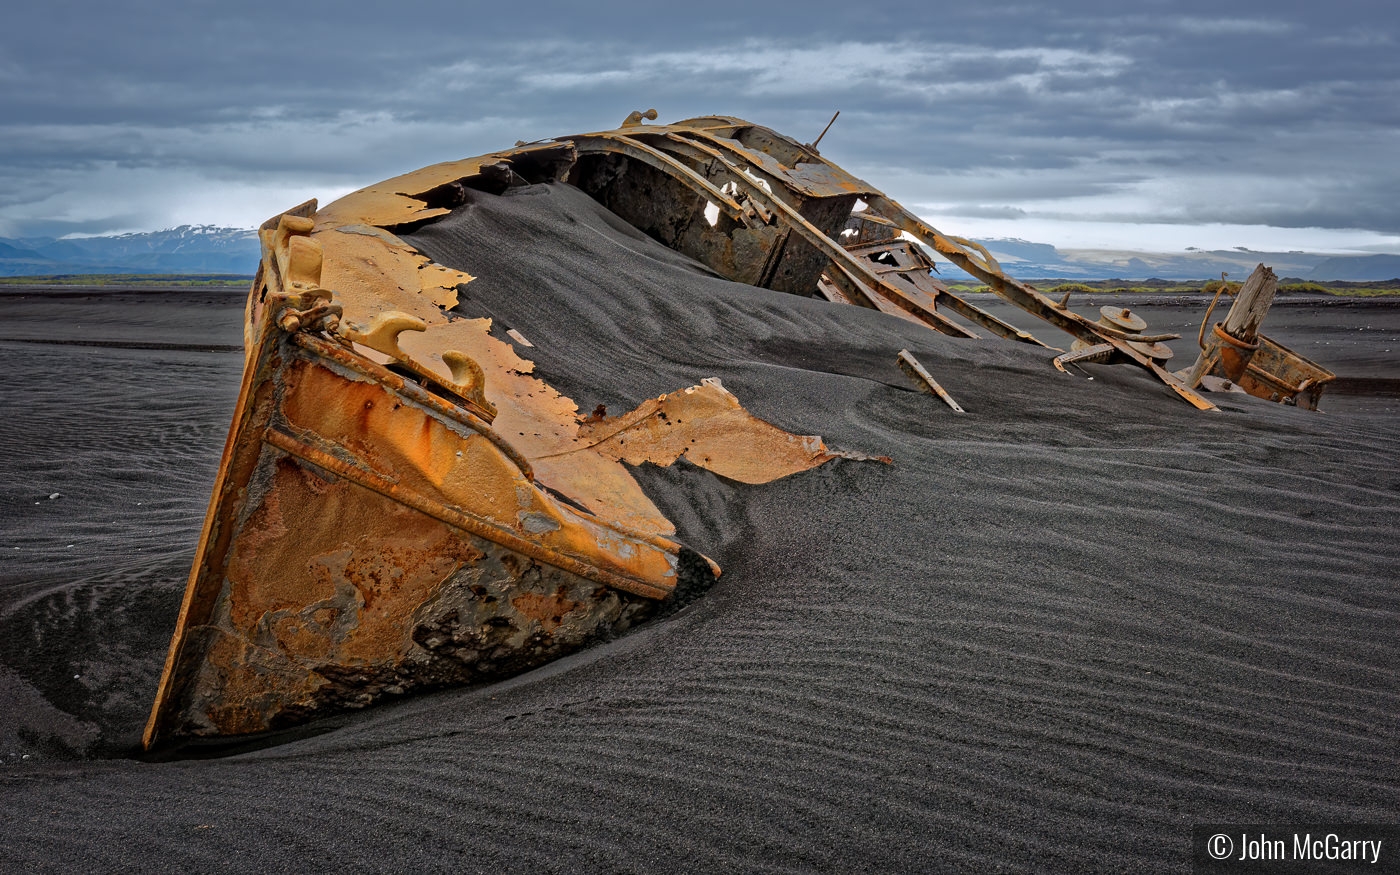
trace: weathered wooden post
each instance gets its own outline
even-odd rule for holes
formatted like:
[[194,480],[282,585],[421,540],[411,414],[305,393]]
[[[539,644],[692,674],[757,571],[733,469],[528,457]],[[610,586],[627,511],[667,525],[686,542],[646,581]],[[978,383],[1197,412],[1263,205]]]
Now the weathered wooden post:
[[1199,386],[1203,377],[1210,373],[1218,362],[1228,379],[1238,382],[1258,347],[1258,330],[1274,299],[1277,289],[1277,277],[1269,267],[1259,264],[1241,288],[1224,322],[1216,325],[1205,336],[1201,353],[1186,378],[1186,384],[1193,388]]

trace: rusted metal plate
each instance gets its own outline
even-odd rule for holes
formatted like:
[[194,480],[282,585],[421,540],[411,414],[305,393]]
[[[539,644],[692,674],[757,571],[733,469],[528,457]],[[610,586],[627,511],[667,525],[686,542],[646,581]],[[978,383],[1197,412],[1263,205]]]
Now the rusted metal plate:
[[[644,615],[676,588],[681,573],[709,575],[703,561],[683,567],[681,546],[657,533],[634,531],[558,502],[531,480],[529,465],[482,421],[327,340],[272,331],[267,339],[230,448],[147,737],[147,744],[190,734],[236,734],[266,729],[406,690],[520,670]],[[423,644],[457,621],[451,659]],[[467,641],[494,641],[466,666]],[[485,626],[473,619],[497,611]],[[542,615],[550,599],[562,607]]]
[[1147,326],[1146,322],[1137,314],[1133,313],[1129,308],[1111,306],[1107,305],[1100,308],[1100,321],[1110,327],[1129,332],[1143,332]]
[[602,418],[581,426],[580,437],[588,443],[586,450],[575,451],[566,461],[585,451],[637,465],[648,462],[666,467],[683,457],[692,463],[739,482],[761,484],[807,470],[839,456],[850,456],[830,450],[818,435],[796,436],[753,416],[715,379],[705,379],[701,384],[648,401],[626,414],[613,418]]
[[256,469],[262,490],[245,505],[249,511],[229,558],[226,596],[205,623],[191,630],[186,648],[203,651],[163,729],[169,735],[232,735],[272,729],[325,712],[362,705],[417,689],[500,677],[537,665],[598,637],[618,632],[654,611],[655,601],[612,588],[512,551],[490,539],[478,537],[267,445]]

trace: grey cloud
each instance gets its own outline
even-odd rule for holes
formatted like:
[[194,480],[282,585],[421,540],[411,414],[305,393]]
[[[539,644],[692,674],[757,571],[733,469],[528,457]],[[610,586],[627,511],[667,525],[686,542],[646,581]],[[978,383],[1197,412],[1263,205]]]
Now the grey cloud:
[[[109,185],[110,200],[163,173],[182,186],[198,179],[266,187],[293,180],[343,187],[362,184],[417,166],[567,132],[612,127],[629,111],[655,105],[666,119],[717,112],[745,116],[806,139],[814,136],[836,108],[843,116],[822,144],[825,153],[907,201],[1013,214],[1141,216],[1143,221],[1217,221],[1227,215],[1278,226],[1314,221],[1393,230],[1400,221],[1394,133],[1400,126],[1400,61],[1393,49],[1398,25],[1371,4],[1148,3],[1126,15],[1118,3],[980,4],[950,12],[868,4],[814,2],[771,11],[729,1],[706,4],[706,14],[649,3],[610,4],[606,9],[546,1],[515,12],[493,5],[425,2],[392,14],[380,4],[310,0],[296,4],[26,4],[12,13],[0,46],[0,235],[52,221],[94,222],[81,214],[95,187]],[[1192,192],[1211,178],[1228,181],[1237,201],[1224,206]],[[1093,203],[1151,189],[1157,206],[1130,209]],[[147,199],[140,221],[161,224],[160,203]]]
[[977,204],[955,204],[944,208],[944,212],[954,215],[964,217],[1006,219],[1012,220],[1025,217],[1028,211],[1020,208],[1007,206],[992,206]]
[[1276,36],[1289,33],[1295,27],[1291,22],[1283,21],[1271,16],[1251,18],[1216,18],[1188,16],[1168,22],[1169,26],[1184,33],[1199,37],[1244,36]]

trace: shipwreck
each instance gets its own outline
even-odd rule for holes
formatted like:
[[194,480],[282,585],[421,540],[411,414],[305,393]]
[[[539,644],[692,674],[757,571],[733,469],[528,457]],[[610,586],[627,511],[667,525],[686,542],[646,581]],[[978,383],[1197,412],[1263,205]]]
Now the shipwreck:
[[[588,413],[533,373],[529,337],[453,311],[470,272],[434,262],[403,239],[480,197],[519,186],[568,185],[643,233],[733,282],[875,310],[954,337],[995,337],[1045,348],[1047,366],[1067,371],[1082,362],[1119,362],[1144,369],[1187,403],[1212,411],[1204,390],[1234,388],[1312,408],[1331,374],[1258,333],[1272,277],[1261,267],[1224,322],[1201,334],[1202,355],[1194,367],[1170,373],[1164,334],[1150,334],[1135,313],[1105,309],[1093,320],[1006,274],[985,247],[937,231],[882,192],[824,159],[816,148],[737,118],[705,117],[660,126],[651,111],[633,114],[616,130],[562,137],[426,168],[362,189],[324,207],[305,202],[261,227],[262,259],[246,305],[244,375],[232,424],[144,740],[148,748],[191,738],[249,735],[415,690],[504,678],[621,631],[701,594],[721,569],[686,546],[629,472],[629,465],[685,460],[742,483],[765,484],[853,454],[827,446],[820,436],[792,434],[749,413],[740,399],[706,374],[617,416],[601,408]],[[1067,352],[989,313],[938,281],[931,252],[956,264],[1005,299],[1071,339]],[[923,362],[900,350],[897,364],[920,386],[962,412]]]

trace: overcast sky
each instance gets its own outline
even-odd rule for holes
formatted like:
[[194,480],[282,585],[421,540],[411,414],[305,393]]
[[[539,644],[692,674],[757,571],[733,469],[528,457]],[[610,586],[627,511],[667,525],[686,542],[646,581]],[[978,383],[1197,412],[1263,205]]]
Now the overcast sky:
[[526,140],[615,127],[630,110],[657,107],[664,122],[702,114],[738,115],[809,142],[838,108],[842,115],[822,144],[823,154],[899,199],[950,234],[1021,238],[1067,247],[1300,249],[1400,252],[1400,5],[1393,0],[997,3],[827,3],[405,2],[73,2],[11,3],[0,36],[0,236],[98,234],[200,223],[248,227],[312,195],[326,202],[357,187],[430,163],[478,154]]

